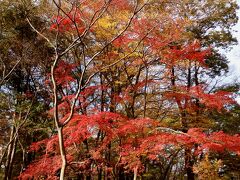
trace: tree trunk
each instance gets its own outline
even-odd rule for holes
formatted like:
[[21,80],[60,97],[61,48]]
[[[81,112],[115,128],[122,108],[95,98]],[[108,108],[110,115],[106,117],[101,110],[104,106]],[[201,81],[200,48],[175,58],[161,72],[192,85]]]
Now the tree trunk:
[[60,152],[62,161],[61,169],[60,174],[60,180],[64,180],[64,176],[67,163],[66,161],[66,157],[64,145],[63,136],[62,127],[58,127],[60,128],[57,128],[58,133],[59,145]]
[[15,128],[13,127],[11,131],[10,140],[11,143],[10,144],[8,148],[7,159],[5,165],[4,180],[9,180],[11,179],[12,171],[13,161],[15,154],[16,146],[17,136],[15,136]]
[[194,180],[193,165],[194,165],[191,154],[191,149],[187,148],[185,150],[185,167],[187,175],[187,180]]
[[133,180],[137,180],[137,169],[139,168],[134,168],[134,176]]

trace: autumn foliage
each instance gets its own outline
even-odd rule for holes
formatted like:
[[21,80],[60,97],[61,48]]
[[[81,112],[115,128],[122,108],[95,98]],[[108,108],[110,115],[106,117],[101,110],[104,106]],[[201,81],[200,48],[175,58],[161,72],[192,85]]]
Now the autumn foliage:
[[[64,143],[68,155],[67,158],[69,167],[68,172],[69,174],[78,172],[96,174],[99,168],[108,168],[110,177],[114,178],[114,174],[117,168],[121,167],[130,172],[136,168],[143,172],[144,165],[140,159],[146,158],[152,161],[160,161],[159,156],[168,156],[170,148],[172,151],[187,148],[194,148],[193,152],[194,156],[213,151],[218,153],[231,152],[239,154],[240,144],[240,139],[239,135],[231,136],[221,132],[208,133],[203,130],[196,128],[189,129],[187,133],[184,133],[163,127],[156,120],[148,119],[129,119],[118,114],[107,112],[102,112],[95,115],[86,116],[80,115],[75,115],[69,124],[64,128]],[[56,134],[50,138],[33,144],[28,151],[38,151],[42,152],[42,156],[38,157],[33,164],[29,165],[26,171],[19,176],[20,179],[35,178],[44,177],[49,179],[53,178],[57,178],[57,174],[60,168],[61,163],[58,150],[58,140]],[[105,158],[106,153],[110,153],[108,147],[110,143],[112,145],[111,152],[116,156],[108,163]],[[100,140],[99,133],[105,134]],[[84,151],[84,146],[89,147]]]
[[[187,39],[186,30],[190,22],[183,18],[177,18],[167,13],[158,12],[158,2],[146,3],[140,1],[136,4],[128,0],[98,1],[79,1],[69,9],[67,5],[62,7],[57,7],[61,13],[51,18],[52,23],[48,29],[50,34],[58,40],[55,50],[56,56],[51,71],[46,76],[45,84],[54,100],[48,113],[49,117],[54,119],[57,130],[53,130],[47,138],[33,143],[28,149],[28,153],[36,154],[35,158],[17,178],[24,180],[31,179],[58,179],[62,166],[63,150],[67,161],[65,173],[68,177],[95,177],[102,178],[103,174],[105,178],[116,179],[123,174],[129,175],[129,177],[147,174],[147,168],[152,165],[162,163],[163,159],[167,161],[173,157],[181,160],[175,164],[187,169],[192,158],[196,162],[207,154],[214,153],[227,153],[240,154],[240,135],[227,135],[223,131],[215,132],[211,129],[211,124],[204,115],[213,111],[226,111],[236,102],[231,98],[232,94],[222,91],[208,92],[210,85],[199,81],[200,70],[205,72],[210,70],[205,62],[206,58],[211,54],[211,48],[202,46],[201,41],[191,38]],[[209,122],[209,128],[198,125],[204,121]],[[63,148],[59,142],[59,133],[62,133]],[[170,127],[171,120],[178,121]]]

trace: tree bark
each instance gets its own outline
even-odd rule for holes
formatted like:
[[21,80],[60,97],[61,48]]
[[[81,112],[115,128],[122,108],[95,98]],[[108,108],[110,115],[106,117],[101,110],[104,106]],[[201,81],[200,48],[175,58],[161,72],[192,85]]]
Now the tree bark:
[[15,128],[13,127],[11,131],[10,140],[11,141],[12,141],[8,148],[7,158],[5,166],[4,180],[10,180],[11,178],[12,172],[13,160],[15,155],[16,149],[17,136],[15,136]]
[[60,127],[58,128],[57,129],[58,133],[59,145],[60,153],[62,162],[60,176],[60,180],[64,180],[64,176],[67,163],[66,158],[65,150],[64,146],[63,135],[62,129],[64,128]]

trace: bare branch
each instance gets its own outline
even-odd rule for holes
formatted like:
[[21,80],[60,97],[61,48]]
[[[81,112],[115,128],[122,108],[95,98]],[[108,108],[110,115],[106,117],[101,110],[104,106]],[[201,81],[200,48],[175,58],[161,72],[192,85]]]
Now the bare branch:
[[19,59],[8,73],[6,76],[4,71],[3,74],[4,72],[2,79],[0,83],[0,87],[8,77],[9,76],[10,76],[18,64],[20,63],[21,59]]
[[27,21],[31,27],[35,32],[49,43],[49,45],[55,49],[55,47],[50,40],[36,29],[32,24],[29,19],[30,18],[26,18]]

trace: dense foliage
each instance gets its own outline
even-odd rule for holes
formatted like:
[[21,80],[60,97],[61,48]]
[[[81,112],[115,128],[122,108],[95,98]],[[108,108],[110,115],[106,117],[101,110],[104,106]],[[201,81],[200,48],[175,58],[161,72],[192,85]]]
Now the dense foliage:
[[215,82],[228,71],[227,58],[218,51],[237,42],[231,34],[231,28],[237,21],[236,11],[238,7],[235,1],[231,0],[212,1],[208,0],[197,1],[187,0],[180,1],[150,0],[144,1],[116,0],[32,1],[0,1],[1,15],[1,38],[0,42],[2,75],[1,80],[1,89],[0,134],[3,135],[0,142],[1,171],[0,178],[9,179],[17,178],[22,180],[37,179],[159,179],[205,179],[210,176],[215,179],[234,178],[239,175],[232,162],[239,162],[240,147],[239,124],[239,106],[234,99],[239,89],[238,84],[219,85]]

